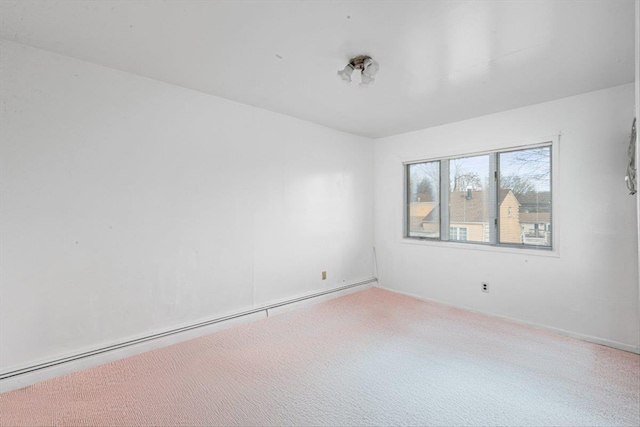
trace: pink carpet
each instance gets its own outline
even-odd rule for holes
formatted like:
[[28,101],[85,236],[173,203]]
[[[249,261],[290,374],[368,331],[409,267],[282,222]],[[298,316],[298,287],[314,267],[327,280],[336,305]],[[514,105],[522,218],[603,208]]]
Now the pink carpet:
[[128,425],[447,425],[601,425],[640,425],[640,359],[638,355],[564,337],[552,333],[427,302],[374,288],[305,308],[87,370],[0,395],[0,422],[1,426],[28,425]]

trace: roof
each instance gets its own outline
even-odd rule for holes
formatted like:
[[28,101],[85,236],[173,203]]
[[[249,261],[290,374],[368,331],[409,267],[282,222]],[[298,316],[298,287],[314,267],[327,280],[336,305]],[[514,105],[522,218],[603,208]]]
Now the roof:
[[550,206],[551,202],[551,194],[549,191],[541,192],[537,192],[529,192],[522,194],[517,197],[519,201],[522,206],[530,207],[539,206]]
[[467,191],[462,192],[451,192],[449,200],[449,217],[451,223],[464,222],[487,222],[489,211],[489,199],[485,191],[471,191],[471,198],[467,198]]
[[418,216],[423,217],[427,215],[434,209],[435,203],[433,202],[410,202],[410,216]]
[[519,218],[521,223],[551,223],[551,214],[548,212],[533,212],[531,213],[520,213]]
[[[489,193],[486,191],[471,191],[471,196],[469,199],[467,191],[456,191],[450,193],[449,200],[449,217],[451,223],[458,223],[463,222],[467,223],[476,222],[485,222],[489,221]],[[502,204],[509,193],[514,194],[508,189],[500,189],[499,204]],[[426,222],[434,221],[433,217],[438,210],[434,209],[422,220]]]

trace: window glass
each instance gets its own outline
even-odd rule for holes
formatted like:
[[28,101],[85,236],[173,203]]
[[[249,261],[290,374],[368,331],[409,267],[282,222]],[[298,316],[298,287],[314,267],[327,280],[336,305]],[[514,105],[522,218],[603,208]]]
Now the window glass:
[[551,144],[516,150],[492,152],[488,154],[435,160],[405,165],[406,181],[406,237],[500,245],[531,247],[546,249],[552,248],[552,207]]
[[439,205],[440,161],[408,165],[408,192],[407,197],[408,201],[407,212],[408,216],[407,221],[408,229],[407,236],[412,237],[440,238],[440,209]]
[[450,240],[456,240],[485,243],[490,242],[490,198],[489,182],[490,168],[489,155],[460,158],[449,160],[449,182],[450,186],[449,205],[449,221],[450,229],[464,229],[464,238],[454,234],[450,234]]
[[[532,246],[550,247],[552,243],[551,226],[551,147],[541,147],[537,148],[499,153],[500,188],[499,195],[499,243],[518,244]],[[518,214],[509,216],[509,208]]]

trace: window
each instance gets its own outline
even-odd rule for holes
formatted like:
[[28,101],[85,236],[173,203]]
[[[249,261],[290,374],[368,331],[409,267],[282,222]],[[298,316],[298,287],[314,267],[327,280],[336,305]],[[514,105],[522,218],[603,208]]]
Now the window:
[[407,236],[412,237],[440,238],[439,197],[440,162],[436,161],[434,162],[429,162],[407,165],[408,190],[407,194],[408,198],[408,211]]
[[551,146],[537,148],[498,153],[500,195],[503,200],[504,205],[518,206],[518,216],[509,218],[503,214],[503,208],[500,209],[500,223],[499,242],[509,244],[521,244],[527,246],[551,247],[551,233],[546,231],[550,227],[551,221]]
[[552,245],[551,166],[551,143],[521,149],[500,151],[484,154],[411,163],[405,164],[406,182],[406,218],[405,237],[413,238],[507,246],[542,248],[550,249]]
[[467,241],[467,228],[463,227],[450,227],[450,229],[449,236],[450,240],[463,241]]
[[448,160],[449,166],[449,185],[450,189],[448,211],[450,229],[465,229],[465,239],[450,235],[448,240],[456,240],[483,243],[488,243],[490,238],[489,234],[490,200],[488,188],[490,171],[490,155],[468,157]]

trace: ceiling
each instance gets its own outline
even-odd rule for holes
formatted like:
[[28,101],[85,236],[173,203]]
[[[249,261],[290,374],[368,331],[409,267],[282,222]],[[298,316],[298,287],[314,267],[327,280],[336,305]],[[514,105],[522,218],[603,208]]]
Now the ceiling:
[[[542,102],[634,81],[634,1],[331,1],[43,1],[5,1],[0,2],[0,37],[295,117],[351,133],[378,138]],[[375,84],[369,87],[342,83],[336,74],[354,55],[369,54],[381,64]]]

